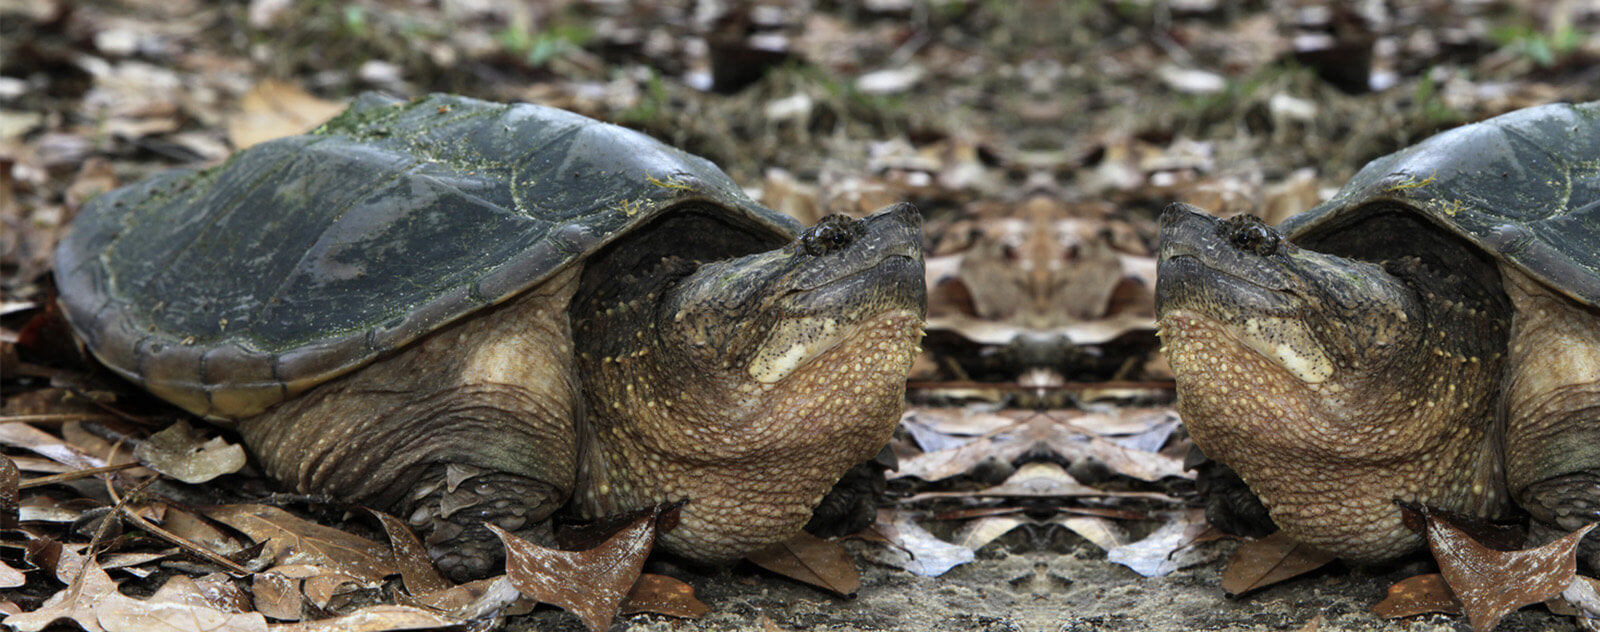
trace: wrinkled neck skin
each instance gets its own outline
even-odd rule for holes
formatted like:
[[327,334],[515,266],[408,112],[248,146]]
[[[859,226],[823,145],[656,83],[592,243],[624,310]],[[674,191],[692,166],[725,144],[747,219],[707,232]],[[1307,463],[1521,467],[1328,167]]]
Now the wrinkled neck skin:
[[1177,379],[1180,412],[1195,441],[1206,454],[1234,468],[1269,509],[1275,522],[1291,537],[1350,560],[1375,561],[1399,556],[1421,545],[1421,537],[1402,527],[1394,499],[1414,501],[1481,516],[1496,516],[1508,509],[1499,456],[1499,387],[1505,350],[1504,308],[1481,291],[1461,292],[1460,281],[1423,256],[1369,263],[1300,249],[1252,218],[1224,222],[1179,210],[1163,215],[1163,244],[1157,293],[1160,334]]
[[[642,273],[646,277],[574,303],[578,366],[587,399],[587,439],[573,506],[581,518],[594,518],[664,502],[687,500],[679,526],[661,539],[675,554],[702,561],[727,561],[793,537],[844,470],[875,455],[891,434],[903,407],[904,380],[920,340],[924,302],[919,245],[907,231],[874,224],[876,217],[851,223],[835,220],[847,233],[821,236],[841,240],[808,247],[800,241],[772,251],[702,264],[665,256]],[[663,288],[643,296],[627,291],[629,287]],[[816,228],[801,238],[818,237]]]

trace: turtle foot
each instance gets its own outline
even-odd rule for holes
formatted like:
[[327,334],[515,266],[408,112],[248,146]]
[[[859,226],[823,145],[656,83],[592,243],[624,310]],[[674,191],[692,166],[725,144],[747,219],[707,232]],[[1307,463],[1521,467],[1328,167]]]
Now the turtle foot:
[[424,540],[430,556],[443,574],[453,581],[463,582],[504,572],[505,548],[499,537],[485,525],[491,524],[520,537],[545,545],[551,541],[547,517],[561,502],[553,486],[525,477],[468,466],[452,464],[433,468],[416,489],[410,507],[409,524],[426,535]]

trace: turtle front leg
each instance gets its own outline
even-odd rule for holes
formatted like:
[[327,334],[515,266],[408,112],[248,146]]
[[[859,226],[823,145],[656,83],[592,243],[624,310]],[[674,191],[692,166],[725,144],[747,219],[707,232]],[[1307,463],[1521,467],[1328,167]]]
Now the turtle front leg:
[[579,383],[572,368],[572,345],[566,311],[575,275],[569,271],[512,300],[420,339],[392,355],[238,424],[245,441],[270,476],[300,492],[325,494],[399,514],[420,531],[440,569],[455,580],[481,577],[500,570],[504,547],[484,523],[536,537],[544,520],[572,494],[577,468],[580,410]]
[[[1501,266],[1507,292],[1517,308],[1509,352],[1512,371],[1507,382],[1505,446],[1507,485],[1535,521],[1534,541],[1551,539],[1600,520],[1600,309],[1571,302],[1507,266]],[[1591,568],[1600,569],[1600,535],[1589,535],[1579,551]]]

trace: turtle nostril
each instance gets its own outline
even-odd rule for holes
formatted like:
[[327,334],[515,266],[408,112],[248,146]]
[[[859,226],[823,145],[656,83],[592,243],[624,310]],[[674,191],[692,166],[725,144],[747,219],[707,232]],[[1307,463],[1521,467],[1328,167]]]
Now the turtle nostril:
[[852,243],[859,231],[853,225],[856,221],[844,214],[834,214],[823,218],[800,237],[806,254],[818,256],[844,249]]

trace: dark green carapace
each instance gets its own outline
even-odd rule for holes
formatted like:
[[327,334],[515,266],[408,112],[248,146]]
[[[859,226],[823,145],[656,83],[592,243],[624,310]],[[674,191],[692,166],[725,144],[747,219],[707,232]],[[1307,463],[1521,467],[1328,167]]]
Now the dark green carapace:
[[170,172],[87,203],[58,252],[57,276],[69,320],[108,366],[200,414],[227,417],[251,414],[314,383],[341,374],[475,309],[499,302],[663,211],[698,201],[721,206],[756,237],[751,250],[780,245],[799,232],[795,221],[754,204],[716,166],[640,134],[557,109],[526,104],[506,105],[438,94],[406,103],[371,93],[313,133],[265,142],[210,170]]

